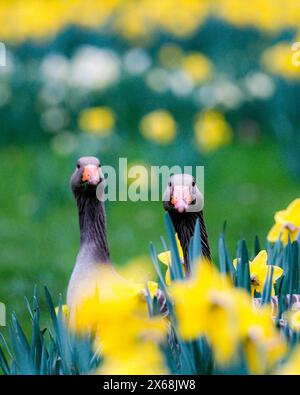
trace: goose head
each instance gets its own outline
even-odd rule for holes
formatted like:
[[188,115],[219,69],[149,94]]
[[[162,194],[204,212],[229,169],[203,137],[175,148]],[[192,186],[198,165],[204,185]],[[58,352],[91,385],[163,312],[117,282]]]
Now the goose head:
[[188,174],[175,174],[170,177],[165,191],[163,197],[163,204],[165,211],[172,212],[176,212],[180,214],[187,212],[198,212],[202,211],[204,204],[204,199],[203,195],[197,185],[193,176]]
[[101,167],[100,161],[95,157],[81,157],[77,162],[75,170],[71,178],[71,187],[73,192],[95,192],[98,186],[102,183],[104,179]]

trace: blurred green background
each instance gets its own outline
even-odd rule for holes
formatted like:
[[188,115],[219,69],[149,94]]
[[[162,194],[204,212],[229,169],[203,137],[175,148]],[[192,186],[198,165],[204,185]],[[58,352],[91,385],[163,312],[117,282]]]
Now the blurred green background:
[[[127,157],[129,164],[162,165],[205,165],[205,213],[213,255],[217,259],[219,234],[226,219],[228,245],[234,256],[237,238],[245,237],[251,246],[257,234],[263,241],[272,224],[275,211],[284,208],[300,193],[300,138],[299,129],[300,69],[296,52],[291,45],[297,41],[300,9],[293,0],[277,1],[266,0],[247,2],[226,0],[96,1],[15,1],[0,1],[0,40],[6,45],[6,66],[0,66],[0,177],[2,185],[0,199],[0,300],[23,317],[23,296],[31,297],[34,284],[47,285],[54,296],[65,292],[78,249],[79,232],[76,208],[69,187],[69,179],[78,157],[84,155],[97,155],[104,164],[116,165],[119,157]],[[106,205],[109,243],[113,260],[119,267],[134,260],[146,265],[149,260],[149,242],[153,241],[161,251],[160,236],[165,234],[163,209],[160,202],[110,202]]]

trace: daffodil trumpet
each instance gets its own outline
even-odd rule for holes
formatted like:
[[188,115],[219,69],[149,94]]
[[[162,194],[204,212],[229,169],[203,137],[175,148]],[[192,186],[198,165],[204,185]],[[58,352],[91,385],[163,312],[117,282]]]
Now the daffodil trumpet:
[[274,217],[275,223],[269,232],[267,237],[270,242],[274,243],[279,239],[285,246],[290,238],[291,243],[296,240],[299,234],[300,224],[300,197],[291,203],[286,209],[276,212]]

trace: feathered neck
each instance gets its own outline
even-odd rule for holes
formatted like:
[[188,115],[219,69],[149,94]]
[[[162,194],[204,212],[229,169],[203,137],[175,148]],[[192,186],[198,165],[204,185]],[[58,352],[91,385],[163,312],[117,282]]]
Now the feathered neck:
[[106,233],[106,221],[104,203],[98,200],[94,191],[76,192],[75,190],[74,194],[77,204],[78,209],[80,232],[80,251],[84,251],[94,262],[105,263],[110,263],[109,251]]
[[209,245],[207,232],[203,214],[203,212],[193,212],[179,213],[172,209],[169,213],[180,242],[181,246],[183,250],[185,267],[188,275],[190,273],[189,256],[189,246],[192,236],[193,238],[196,222],[198,218],[200,222],[200,232],[202,252],[203,256],[211,260],[210,248]]

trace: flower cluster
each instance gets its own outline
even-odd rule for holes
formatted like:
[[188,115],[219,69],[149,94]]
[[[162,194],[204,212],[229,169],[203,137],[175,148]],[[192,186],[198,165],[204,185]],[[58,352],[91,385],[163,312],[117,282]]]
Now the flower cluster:
[[256,374],[266,372],[286,354],[286,343],[275,327],[272,320],[270,306],[255,309],[250,296],[246,291],[233,287],[228,278],[222,276],[210,263],[203,261],[196,266],[195,274],[191,279],[173,282],[170,287],[170,293],[173,300],[180,334],[186,340],[193,340],[201,336],[205,336],[211,344],[216,361],[222,365],[231,363],[238,362],[239,352],[244,352],[249,371]]
[[[160,374],[167,373],[163,355],[160,350],[159,345],[165,341],[168,325],[161,317],[149,317],[146,299],[145,285],[128,281],[108,270],[103,269],[95,292],[88,297],[83,297],[76,307],[75,318],[70,320],[71,328],[77,332],[84,334],[92,332],[95,338],[94,345],[95,349],[103,358],[103,362],[98,372],[100,374]],[[149,282],[147,286],[150,298],[155,296],[157,289],[157,284]]]
[[268,240],[271,242],[275,242],[279,239],[285,244],[287,244],[288,240],[294,241],[297,237],[299,232],[300,222],[300,199],[296,199],[284,210],[276,212],[275,217],[275,224],[271,229],[268,234]]
[[298,24],[300,13],[300,6],[293,0],[254,0],[250,3],[237,0],[188,0],[176,0],[176,7],[173,0],[156,1],[142,0],[138,2],[115,0],[91,0],[88,4],[82,0],[77,1],[67,0],[63,2],[59,0],[43,1],[37,2],[33,0],[29,0],[25,3],[16,0],[2,2],[0,10],[0,38],[18,41],[34,37],[42,38],[55,34],[66,25],[76,25],[93,28],[105,27],[110,20],[111,29],[126,38],[132,40],[142,39],[146,41],[149,36],[159,30],[163,30],[177,37],[187,37],[196,32],[206,19],[212,15],[238,26],[251,26],[272,32],[288,27],[298,28]]
[[[248,262],[248,251],[245,241],[239,243],[237,258],[232,262],[227,251],[224,235],[221,235],[219,246],[220,260],[220,270],[209,260],[203,258],[197,244],[202,241],[195,236],[193,247],[190,251],[190,271],[188,277],[179,265],[183,265],[184,257],[179,240],[172,233],[171,222],[166,221],[172,249],[159,254],[158,258],[167,266],[166,277],[164,282],[155,254],[155,247],[151,247],[153,263],[159,278],[159,284],[148,280],[149,274],[139,272],[145,259],[141,257],[135,262],[139,267],[131,263],[129,272],[124,269],[122,276],[112,268],[98,265],[84,284],[78,287],[69,307],[62,306],[61,299],[55,314],[50,293],[46,288],[46,297],[57,340],[50,335],[49,353],[44,331],[39,328],[39,311],[36,290],[33,309],[27,304],[33,323],[32,346],[27,340],[15,316],[13,314],[13,352],[3,343],[11,359],[9,365],[0,344],[0,366],[4,373],[15,372],[30,374],[42,373],[57,374],[85,373],[108,374],[189,374],[230,373],[237,372],[251,374],[300,374],[299,348],[300,340],[300,327],[299,240],[285,244],[279,239],[274,244],[268,243],[268,250],[259,251],[254,259]],[[295,214],[296,200],[284,211],[284,215]],[[256,252],[260,243],[256,242]],[[34,358],[31,350],[35,350]]]

